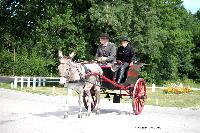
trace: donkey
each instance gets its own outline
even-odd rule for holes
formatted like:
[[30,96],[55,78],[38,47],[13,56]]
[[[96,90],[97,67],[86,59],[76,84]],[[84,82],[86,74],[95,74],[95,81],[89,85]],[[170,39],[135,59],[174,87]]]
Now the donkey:
[[78,99],[79,105],[79,111],[78,118],[82,118],[82,112],[83,96],[85,92],[87,95],[87,105],[88,107],[87,116],[89,116],[91,112],[91,103],[93,100],[91,96],[91,90],[92,88],[95,92],[96,98],[97,98],[96,109],[96,114],[99,114],[100,112],[99,104],[100,102],[100,81],[99,76],[93,75],[86,76],[88,69],[91,73],[96,72],[102,74],[103,72],[101,68],[98,64],[94,63],[90,64],[86,64],[76,63],[72,61],[73,56],[76,54],[72,53],[67,57],[68,56],[63,56],[62,51],[59,51],[59,60],[60,64],[58,67],[60,79],[60,84],[66,86],[68,90],[67,98],[66,101],[66,105],[65,109],[64,118],[67,118],[69,109],[68,108],[68,99],[70,96],[70,95],[69,91],[73,89],[79,94],[79,101]]

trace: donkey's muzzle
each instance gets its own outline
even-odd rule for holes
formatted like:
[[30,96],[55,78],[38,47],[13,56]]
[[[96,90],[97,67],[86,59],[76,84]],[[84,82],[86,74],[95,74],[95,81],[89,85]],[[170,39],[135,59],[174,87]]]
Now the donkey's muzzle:
[[66,86],[66,78],[62,77],[60,77],[60,79],[59,84],[64,86],[65,84]]

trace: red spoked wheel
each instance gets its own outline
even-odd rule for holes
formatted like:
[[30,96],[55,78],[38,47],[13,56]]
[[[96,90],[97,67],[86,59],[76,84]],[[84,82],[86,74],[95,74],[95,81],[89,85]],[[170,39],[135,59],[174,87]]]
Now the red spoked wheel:
[[[91,89],[90,91],[92,99],[91,106],[91,112],[95,107],[97,102],[96,91],[96,90]],[[88,110],[88,104],[87,106],[88,100],[88,95],[84,90],[83,101],[84,105],[87,110]]]
[[144,79],[143,78],[139,78],[136,82],[134,88],[132,101],[133,111],[135,115],[137,115],[141,113],[143,109],[145,101],[146,97],[147,99],[146,90],[146,83]]

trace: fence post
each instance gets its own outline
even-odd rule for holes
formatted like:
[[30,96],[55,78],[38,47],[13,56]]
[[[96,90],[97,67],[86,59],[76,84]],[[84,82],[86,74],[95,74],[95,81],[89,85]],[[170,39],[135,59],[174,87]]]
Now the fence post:
[[21,78],[21,88],[23,88],[23,75]]
[[43,80],[42,85],[45,86],[46,84],[46,79],[44,77]]
[[152,87],[152,92],[155,92],[155,84],[153,82]]
[[11,82],[11,89],[13,89],[13,82]]
[[30,77],[28,77],[27,82],[27,87],[30,87]]
[[41,84],[41,77],[39,77],[38,80],[38,85],[40,88]]
[[17,76],[15,76],[14,83],[14,88],[17,88]]
[[33,90],[35,90],[36,84],[36,77],[33,77]]
[[53,86],[52,91],[53,96],[55,93],[55,86]]
[[156,97],[156,105],[158,105],[158,99]]

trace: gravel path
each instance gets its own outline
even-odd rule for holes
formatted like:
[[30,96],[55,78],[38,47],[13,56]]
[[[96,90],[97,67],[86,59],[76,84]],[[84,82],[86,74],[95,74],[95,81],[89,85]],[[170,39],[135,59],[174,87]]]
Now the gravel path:
[[[96,116],[93,112],[89,118],[85,116],[81,119],[77,119],[78,106],[77,97],[72,97],[70,101],[70,115],[68,119],[62,119],[65,100],[65,96],[48,96],[15,91],[12,90],[0,89],[0,133],[73,133],[111,133],[136,132],[171,133],[200,133],[200,110],[185,109],[169,108],[150,106],[146,106],[141,114],[137,116],[129,113],[132,109],[131,104],[117,103],[112,103],[106,99],[102,99],[101,104],[101,114]],[[85,108],[83,111],[86,112]]]

